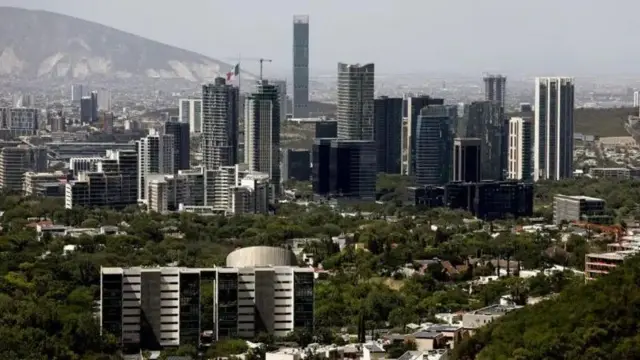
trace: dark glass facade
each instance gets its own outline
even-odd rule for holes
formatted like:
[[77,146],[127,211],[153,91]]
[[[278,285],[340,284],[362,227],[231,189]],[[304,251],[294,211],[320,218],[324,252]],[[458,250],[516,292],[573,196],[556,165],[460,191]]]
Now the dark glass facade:
[[188,122],[178,122],[177,119],[173,119],[165,123],[165,133],[168,134],[173,135],[174,161],[174,172],[176,173],[180,170],[190,169],[190,130]]
[[311,177],[311,151],[304,149],[283,149],[282,176],[283,181],[293,180],[302,181],[308,181]]
[[533,184],[514,181],[484,181],[477,183],[470,183],[454,182],[450,183],[445,186],[445,198],[444,202],[446,206],[452,209],[460,209],[471,212],[475,216],[480,219],[487,221],[504,218],[508,215],[515,217],[525,217],[533,215]]
[[122,278],[122,274],[102,274],[102,306],[101,310],[102,324],[102,330],[116,337],[118,343],[122,343],[122,292],[123,294]]
[[376,145],[377,161],[377,172],[393,174],[399,174],[401,169],[401,154],[402,124],[403,98],[398,98],[381,97],[374,100],[374,137]]
[[180,325],[180,345],[189,344],[199,346],[200,326],[200,273],[180,273],[180,294],[179,307]]
[[293,316],[294,322],[294,329],[304,329],[309,331],[313,331],[314,325],[314,274],[310,272],[296,272],[294,275],[294,312]]
[[238,273],[223,273],[218,273],[217,305],[218,321],[218,339],[233,338],[237,337],[238,331]]
[[[161,301],[162,297],[161,280],[162,276],[160,272],[141,272],[140,296],[141,298],[140,314],[141,318],[140,325],[140,345],[142,349],[155,350],[161,350],[160,339],[161,341]],[[178,279],[176,276],[176,284]]]
[[331,188],[330,176],[331,154],[331,139],[316,139],[312,148],[312,185],[314,194],[323,195],[329,195]]
[[333,120],[326,120],[324,121],[320,121],[315,123],[315,139],[322,138],[337,138],[337,121]]
[[375,200],[376,173],[376,162],[375,143],[372,141],[348,140],[334,140],[331,144],[330,171],[330,191],[334,196],[355,199],[364,199]]
[[456,138],[454,141],[453,168],[453,181],[474,182],[480,181],[481,157],[481,139],[465,138]]

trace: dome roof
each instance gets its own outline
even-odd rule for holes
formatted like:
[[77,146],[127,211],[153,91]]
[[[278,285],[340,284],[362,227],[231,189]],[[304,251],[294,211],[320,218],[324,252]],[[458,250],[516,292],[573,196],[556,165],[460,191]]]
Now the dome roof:
[[277,266],[297,266],[297,259],[295,255],[291,250],[279,247],[259,246],[255,246],[253,247],[240,248],[234,251],[229,254],[226,259],[226,266],[231,267],[254,267]]

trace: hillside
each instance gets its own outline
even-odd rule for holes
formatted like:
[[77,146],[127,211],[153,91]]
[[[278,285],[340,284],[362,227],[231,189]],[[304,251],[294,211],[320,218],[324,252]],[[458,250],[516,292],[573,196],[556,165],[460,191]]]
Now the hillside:
[[556,298],[510,313],[479,331],[474,337],[465,339],[455,349],[452,359],[463,360],[477,359],[482,360],[525,359],[529,360],[546,359],[587,360],[622,359],[640,359],[640,333],[638,329],[640,314],[640,259],[636,258],[629,261],[611,274],[595,282],[566,290]]
[[[638,114],[638,109],[628,108],[607,108],[603,109],[583,108],[577,108],[574,114],[575,132],[584,134],[593,135],[601,137],[618,136],[629,136],[624,126],[628,116]],[[518,116],[533,117],[533,113],[510,113],[509,116]]]
[[7,7],[0,7],[0,76],[12,76],[24,78],[41,78],[84,79],[96,77],[110,79],[125,79],[135,77],[204,81],[214,77],[220,72],[226,72],[230,65],[202,55],[150,40],[103,25],[51,12]]

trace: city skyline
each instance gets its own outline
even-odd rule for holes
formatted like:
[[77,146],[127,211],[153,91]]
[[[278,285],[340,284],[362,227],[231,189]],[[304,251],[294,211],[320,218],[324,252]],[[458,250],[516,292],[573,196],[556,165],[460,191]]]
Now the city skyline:
[[[497,72],[510,76],[522,74],[551,76],[569,74],[573,76],[602,73],[635,73],[640,52],[629,46],[625,34],[633,34],[633,14],[640,10],[640,4],[624,1],[625,12],[591,1],[587,7],[584,2],[566,1],[560,6],[547,0],[514,4],[503,0],[493,0],[479,5],[469,1],[453,4],[429,4],[429,11],[420,11],[424,5],[413,0],[401,5],[375,1],[362,8],[362,2],[354,1],[336,11],[338,3],[334,1],[319,3],[284,0],[276,7],[255,1],[245,0],[242,4],[223,2],[212,3],[193,0],[189,2],[202,11],[185,13],[171,5],[141,0],[134,3],[119,1],[90,5],[79,1],[52,2],[39,0],[0,0],[0,5],[49,10],[89,20],[226,61],[242,56],[257,56],[275,59],[269,71],[291,77],[292,15],[308,14],[311,20],[310,42],[313,46],[309,67],[311,73],[330,73],[338,60],[352,63],[369,61],[375,63],[380,74],[430,72],[477,74],[481,72]],[[444,57],[426,57],[423,49],[412,45],[415,37],[431,35],[436,30],[439,35],[440,50],[451,55]],[[242,14],[242,18],[218,16],[215,23],[204,21],[208,16],[231,9],[233,5],[240,8],[252,8],[251,12]],[[478,39],[500,32],[505,28],[511,29],[503,45],[479,45]],[[620,19],[603,28],[589,25],[606,15]],[[505,50],[521,59],[513,62],[511,57],[494,55]],[[538,26],[536,20],[545,15],[545,27]],[[465,55],[469,51],[475,53],[472,62]],[[392,30],[379,24],[394,23]],[[546,56],[547,51],[555,53],[553,60]],[[443,13],[456,13],[455,17],[445,17]],[[252,64],[250,70],[257,70],[257,64]],[[411,12],[403,11],[408,7],[414,8]],[[624,57],[617,55],[624,50]],[[406,33],[416,34],[409,38]],[[206,32],[207,40],[201,37]],[[401,61],[396,54],[402,54]]]

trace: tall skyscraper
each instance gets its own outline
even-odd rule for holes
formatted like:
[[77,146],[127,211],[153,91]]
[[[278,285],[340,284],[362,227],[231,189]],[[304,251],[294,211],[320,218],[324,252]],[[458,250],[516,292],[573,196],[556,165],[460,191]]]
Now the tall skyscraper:
[[520,117],[512,117],[509,121],[508,156],[508,178],[510,179],[527,181],[531,180],[532,168],[532,154],[531,123],[528,119],[524,119]]
[[477,138],[455,138],[453,145],[454,150],[453,157],[453,181],[472,182],[479,182],[481,179],[480,173],[481,165],[481,140]]
[[502,171],[503,164],[502,155],[504,147],[502,146],[504,127],[502,107],[498,104],[490,101],[480,101],[471,103],[467,108],[462,127],[466,134],[458,134],[462,137],[471,137],[481,139],[482,161],[481,178],[484,180],[501,180],[503,176]]
[[485,91],[485,100],[490,101],[499,105],[505,110],[506,86],[506,77],[501,75],[488,75],[484,77]]
[[416,147],[415,172],[414,181],[416,185],[442,185],[446,183],[450,180],[450,173],[452,150],[452,137],[450,126],[452,112],[450,107],[442,105],[435,105],[423,108],[422,109],[417,119],[415,141]]
[[316,138],[312,147],[312,154],[311,158],[313,163],[312,168],[312,186],[314,194],[322,195],[325,196],[329,194],[331,190],[331,143],[334,139],[326,138]]
[[309,111],[308,107],[309,99],[309,15],[295,15],[293,19],[293,111],[293,118],[305,118],[309,117]]
[[338,102],[337,106],[338,138],[352,140],[373,140],[374,126],[374,63],[363,65],[358,64],[352,65],[338,63],[338,81],[337,88]]
[[101,111],[111,111],[112,105],[112,101],[111,92],[109,89],[103,88],[97,92],[97,108]]
[[81,98],[86,95],[87,91],[86,92],[86,87],[80,84],[73,84],[71,88],[71,102],[77,105],[80,104]]
[[281,121],[286,121],[287,117],[287,85],[286,80],[270,80],[269,82],[277,87],[279,96],[280,110],[280,117]]
[[203,162],[205,168],[213,170],[217,169],[221,166],[230,166],[235,165],[238,161],[238,139],[239,97],[238,88],[226,83],[224,78],[219,77],[214,80],[214,84],[203,85],[202,92],[202,140]]
[[200,134],[202,131],[202,98],[190,98],[186,99],[179,99],[179,121],[182,122],[189,123],[190,131],[193,133]]
[[405,96],[403,103],[402,137],[401,140],[401,174],[406,175],[415,175],[415,154],[416,146],[415,139],[417,119],[421,110],[425,107],[433,105],[443,105],[445,100],[426,96]]
[[376,144],[377,154],[377,171],[392,174],[399,174],[401,169],[401,148],[402,126],[403,98],[398,98],[381,97],[374,100],[374,139]]
[[634,108],[636,108],[640,107],[640,91],[634,91],[633,96],[633,104]]
[[534,181],[549,179],[559,180],[572,177],[573,173],[574,92],[574,82],[572,78],[566,77],[541,77],[536,79],[535,98],[535,116],[534,155]]
[[275,194],[279,195],[280,183],[280,109],[279,96],[277,87],[264,80],[257,87],[255,92],[245,99],[245,131],[244,135],[245,145],[245,163],[249,165],[249,170],[261,172],[269,174]]
[[174,142],[173,135],[165,134],[160,134],[152,131],[149,135],[137,141],[136,143],[139,158],[138,163],[139,168],[138,175],[138,199],[146,199],[147,195],[146,190],[147,188],[146,183],[148,175],[159,174],[174,174],[173,166],[174,162]]
[[178,117],[172,117],[169,121],[165,122],[165,126],[164,128],[165,134],[173,135],[174,159],[173,169],[176,174],[180,170],[185,170],[190,169],[190,138],[189,123],[178,121]]

